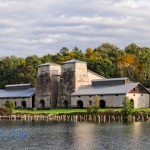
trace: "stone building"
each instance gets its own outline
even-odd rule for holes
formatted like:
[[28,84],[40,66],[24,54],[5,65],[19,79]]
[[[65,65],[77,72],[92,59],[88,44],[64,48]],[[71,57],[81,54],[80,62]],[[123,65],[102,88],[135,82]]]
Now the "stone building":
[[131,82],[128,78],[117,78],[107,79],[87,69],[87,64],[88,63],[74,59],[64,62],[60,65],[52,63],[48,63],[44,64],[38,66],[38,71],[36,89],[35,98],[36,96],[36,108],[53,108],[57,107],[62,108],[68,107],[85,108],[94,104],[94,98],[97,94],[99,97],[99,105],[101,108],[110,107],[123,107],[122,103],[125,96],[127,96],[132,99],[135,108],[142,108],[149,107],[150,96],[149,93],[143,85],[139,83],[135,83]]
[[85,62],[73,59],[62,63],[62,70],[60,78],[59,87],[58,103],[58,107],[71,107],[71,94],[76,91],[79,87],[90,84],[92,79],[102,79],[102,77],[92,72],[87,70],[87,63]]
[[8,101],[14,101],[16,109],[17,108],[34,108],[35,98],[35,88],[34,88],[29,84],[16,84],[14,85],[7,85],[6,84],[5,89],[0,90],[0,105],[6,105],[4,104]]
[[107,79],[87,69],[87,64],[88,63],[74,59],[64,62],[60,65],[53,63],[47,63],[39,65],[37,74],[36,83],[36,88],[34,88],[29,84],[6,85],[5,89],[0,90],[0,105],[5,105],[6,101],[13,100],[15,103],[16,107],[29,108],[42,108],[40,109],[49,108],[67,108],[65,107],[74,108],[86,108],[93,105],[94,101],[94,97],[97,95],[99,98],[99,107],[104,108],[111,108],[115,107],[116,108],[123,107],[122,103],[125,96],[130,98],[134,104],[134,108],[143,108],[150,107],[150,95],[146,88],[141,84],[139,82],[135,83],[131,82],[128,78],[115,78]]
[[39,108],[43,108],[48,107],[46,108],[65,107],[71,107],[71,94],[77,90],[80,87],[84,85],[89,85],[93,79],[102,79],[103,77],[91,71],[87,70],[87,64],[88,63],[73,59],[62,63],[62,65],[55,64],[53,63],[49,63],[43,64],[38,66],[38,71],[36,87],[36,94],[35,92],[36,100],[36,107]]
[[135,83],[131,82],[128,78],[113,78],[109,79],[105,79],[97,80],[93,80],[91,85],[82,86],[71,95],[71,105],[72,107],[85,108],[93,105],[94,101],[94,97],[97,95],[99,98],[99,107],[102,108],[119,108],[123,107],[123,104],[122,103],[125,96],[129,97],[132,100],[134,108],[145,108],[150,107],[150,95],[146,88],[141,84],[139,82]]
[[57,64],[53,63],[46,63],[38,66],[38,70],[36,82],[36,87],[35,98],[36,96],[35,107],[38,108],[55,108],[57,106],[58,94],[58,86],[60,78],[61,70],[61,66]]

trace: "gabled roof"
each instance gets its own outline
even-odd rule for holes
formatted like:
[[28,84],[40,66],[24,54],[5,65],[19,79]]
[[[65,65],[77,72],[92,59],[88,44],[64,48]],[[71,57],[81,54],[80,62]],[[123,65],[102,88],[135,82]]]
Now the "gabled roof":
[[27,89],[15,90],[9,90],[3,89],[5,90],[0,90],[0,98],[11,98],[26,97],[30,97],[35,94],[35,88],[31,88]]
[[43,63],[45,64],[38,65],[38,67],[45,66],[54,65],[58,65],[59,66],[61,65],[51,62],[47,62],[49,63]]
[[64,62],[62,62],[62,64],[71,63],[88,63],[86,62],[74,59],[69,60]]
[[129,92],[138,85],[140,84],[139,82],[135,83],[132,83],[131,81],[131,83],[119,85],[105,86],[94,86],[90,85],[84,86],[80,88],[72,94],[72,96],[83,95],[102,95],[117,94],[125,94]]

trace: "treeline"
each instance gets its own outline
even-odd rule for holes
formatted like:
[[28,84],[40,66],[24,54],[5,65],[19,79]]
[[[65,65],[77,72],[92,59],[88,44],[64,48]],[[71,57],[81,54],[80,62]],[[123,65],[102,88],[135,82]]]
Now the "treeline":
[[67,47],[63,47],[60,51],[60,52],[54,55],[48,54],[42,57],[39,57],[35,55],[26,57],[27,58],[20,58],[13,56],[8,57],[0,58],[0,88],[4,88],[4,86],[8,84],[31,83],[34,87],[37,71],[37,66],[40,64],[48,62],[52,62],[60,64],[64,61],[66,61],[70,59],[78,59],[84,61],[86,61],[88,65],[88,69],[101,75],[108,78],[117,77],[128,77],[133,81],[140,82],[147,87],[150,87],[150,48],[146,47],[141,47],[134,44],[129,44],[131,45],[126,46],[124,50],[119,49],[118,47],[112,44],[108,43],[104,43],[98,47],[94,49],[89,48],[84,52],[76,47],[75,46],[73,50],[69,50]]

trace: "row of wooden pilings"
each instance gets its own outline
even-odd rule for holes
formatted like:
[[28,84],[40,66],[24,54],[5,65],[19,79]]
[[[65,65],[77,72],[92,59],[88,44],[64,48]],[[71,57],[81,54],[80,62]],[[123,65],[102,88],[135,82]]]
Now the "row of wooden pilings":
[[18,114],[16,115],[4,116],[0,116],[0,120],[5,120],[3,119],[11,120],[15,120],[32,121],[46,121],[50,120],[57,121],[76,121],[74,122],[81,121],[86,121],[103,122],[120,121],[120,122],[124,120],[131,121],[143,121],[150,120],[150,117],[147,115],[142,115],[130,116],[126,118],[121,115],[114,115],[98,114],[75,114],[77,115],[71,114],[55,115],[47,114],[41,115],[43,114],[37,115],[22,114]]

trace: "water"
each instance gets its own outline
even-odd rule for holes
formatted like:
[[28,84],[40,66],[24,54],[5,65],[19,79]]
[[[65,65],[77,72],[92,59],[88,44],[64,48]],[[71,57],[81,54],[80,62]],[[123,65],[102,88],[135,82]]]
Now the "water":
[[[122,123],[118,122],[108,123],[98,123],[76,122],[26,122],[18,121],[14,122],[6,121],[2,121],[0,124],[0,131],[1,136],[0,143],[0,150],[146,150],[150,149],[150,123],[146,122]],[[15,130],[17,134],[17,132],[24,131],[24,133],[28,133],[24,139],[14,138],[10,133],[10,139],[2,139],[2,132],[5,133],[5,137],[9,132]]]

